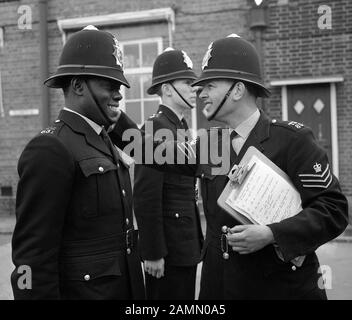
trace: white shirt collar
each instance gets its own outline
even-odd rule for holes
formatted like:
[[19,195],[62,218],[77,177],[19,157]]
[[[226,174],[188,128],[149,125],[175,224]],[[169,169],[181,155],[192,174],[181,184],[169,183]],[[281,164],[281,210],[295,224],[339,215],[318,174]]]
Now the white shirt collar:
[[73,110],[66,107],[64,107],[63,110],[65,110],[69,112],[71,112],[78,115],[84,119],[92,128],[99,136],[102,130],[102,126],[99,125],[93,121],[79,113]]
[[239,136],[240,136],[245,139],[247,139],[250,133],[253,129],[257,123],[260,117],[260,113],[258,109],[256,109],[256,111],[248,118],[236,127],[235,130]]

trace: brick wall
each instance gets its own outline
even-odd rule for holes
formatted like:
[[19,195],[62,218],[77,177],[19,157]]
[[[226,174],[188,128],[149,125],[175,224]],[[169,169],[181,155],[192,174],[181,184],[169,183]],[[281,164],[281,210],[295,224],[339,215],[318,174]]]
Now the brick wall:
[[[0,70],[2,82],[2,93],[5,116],[0,118],[0,187],[7,186],[12,186],[14,195],[16,191],[17,177],[16,167],[19,155],[28,141],[38,130],[40,122],[38,116],[12,117],[9,116],[9,110],[28,109],[40,108],[40,93],[39,68],[40,61],[39,56],[39,39],[38,24],[34,22],[32,30],[19,30],[17,23],[19,16],[17,10],[20,5],[31,5],[33,16],[33,21],[38,21],[38,16],[37,3],[32,1],[13,1],[9,2],[0,3],[0,27],[4,27],[4,47],[0,49]],[[0,213],[7,214],[13,213],[13,199],[1,198],[0,194]]]
[[[337,113],[339,148],[339,177],[343,190],[348,196],[352,197],[352,145],[351,141],[352,133],[352,106],[351,102],[352,96],[352,2],[348,0],[333,0],[329,1],[313,0],[308,1],[300,0],[290,0],[287,5],[279,5],[280,1],[270,0],[268,4],[269,22],[264,34],[264,65],[266,81],[277,79],[282,79],[298,77],[316,77],[338,75],[342,75],[345,81],[337,84]],[[321,5],[327,5],[331,7],[332,17],[332,29],[319,29],[317,24],[319,16],[317,8]],[[272,97],[268,102],[270,113],[277,117],[281,117],[281,107],[280,88],[274,88]]]

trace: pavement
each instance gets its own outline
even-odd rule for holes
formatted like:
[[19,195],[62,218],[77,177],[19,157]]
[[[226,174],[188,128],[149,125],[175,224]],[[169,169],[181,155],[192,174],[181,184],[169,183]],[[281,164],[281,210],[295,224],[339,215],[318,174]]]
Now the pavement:
[[[323,245],[316,251],[321,265],[321,271],[323,272],[327,294],[330,300],[352,300],[352,278],[351,274],[352,256],[352,228],[350,225],[348,229],[344,234],[332,241]],[[12,300],[13,298],[10,282],[10,275],[14,267],[11,260],[11,241],[12,233],[15,222],[14,217],[0,217],[0,300]],[[200,275],[201,269],[201,264],[199,264],[197,273],[196,292],[196,297],[198,296],[199,290]]]

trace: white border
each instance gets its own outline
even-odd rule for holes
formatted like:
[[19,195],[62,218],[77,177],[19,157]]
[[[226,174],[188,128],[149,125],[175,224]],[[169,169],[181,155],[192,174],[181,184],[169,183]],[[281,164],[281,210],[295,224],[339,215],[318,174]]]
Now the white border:
[[333,76],[335,77],[301,78],[297,79],[275,80],[270,82],[270,86],[281,86],[282,117],[282,120],[287,121],[288,119],[288,107],[287,90],[287,86],[292,85],[316,84],[323,83],[330,83],[330,108],[331,130],[332,157],[332,170],[334,174],[338,179],[339,175],[339,169],[338,138],[337,115],[336,86],[336,82],[341,82],[345,79],[341,76]]

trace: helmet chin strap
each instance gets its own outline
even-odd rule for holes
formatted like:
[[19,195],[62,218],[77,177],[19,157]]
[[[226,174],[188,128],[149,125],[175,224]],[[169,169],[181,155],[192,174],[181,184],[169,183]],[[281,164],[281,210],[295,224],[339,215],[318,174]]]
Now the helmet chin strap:
[[179,92],[171,82],[170,83],[170,84],[175,91],[179,96],[186,104],[189,108],[193,109],[194,107],[187,101],[186,100]]
[[208,118],[208,122],[209,121],[213,120],[220,110],[228,98],[234,87],[237,82],[238,81],[234,81],[230,88],[229,89],[221,102],[214,113]]
[[84,80],[87,86],[88,91],[90,96],[94,102],[97,107],[98,105],[98,109],[101,113],[105,119],[108,124],[108,126],[106,127],[106,131],[110,125],[111,127],[111,121],[106,114],[101,106],[98,102],[95,95],[94,94],[89,83],[89,80]]

